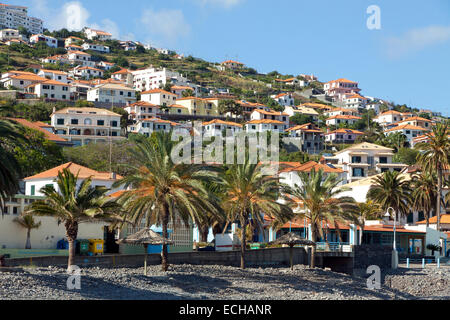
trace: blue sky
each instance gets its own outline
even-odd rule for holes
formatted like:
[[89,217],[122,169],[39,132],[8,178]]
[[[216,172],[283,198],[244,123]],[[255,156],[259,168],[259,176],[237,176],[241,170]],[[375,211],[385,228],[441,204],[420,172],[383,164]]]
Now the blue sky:
[[[341,1],[323,0],[171,0],[167,1],[153,0],[104,1],[21,0],[11,4],[28,5],[30,14],[45,19],[45,27],[51,29],[65,27],[69,18],[73,23],[105,29],[124,40],[131,39],[171,49],[209,61],[218,62],[231,58],[236,59],[264,73],[276,70],[284,74],[314,73],[323,82],[343,77],[358,82],[363,94],[386,99],[413,107],[431,109],[450,116],[450,1],[444,0],[401,0],[345,0]],[[381,30],[369,30],[365,24],[370,15],[365,10],[371,5],[378,5],[381,11]],[[70,17],[65,14],[68,7],[72,13]]]

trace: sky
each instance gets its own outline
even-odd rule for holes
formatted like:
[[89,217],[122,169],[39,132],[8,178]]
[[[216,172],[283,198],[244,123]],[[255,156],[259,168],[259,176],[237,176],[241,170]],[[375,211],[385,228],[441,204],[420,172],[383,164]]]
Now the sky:
[[[89,26],[108,31],[121,40],[135,40],[200,58],[212,62],[221,62],[228,59],[237,60],[262,73],[277,71],[283,74],[314,74],[323,82],[344,78],[358,82],[363,95],[381,98],[415,108],[432,109],[450,117],[450,1],[446,0],[340,0],[277,0],[126,0],[65,1],[57,0],[18,0],[9,4],[29,6],[29,14],[44,20],[44,27],[53,30],[65,27],[74,30]],[[368,28],[368,19],[370,23],[379,21],[379,29]],[[367,8],[375,4],[379,9],[379,16]]]

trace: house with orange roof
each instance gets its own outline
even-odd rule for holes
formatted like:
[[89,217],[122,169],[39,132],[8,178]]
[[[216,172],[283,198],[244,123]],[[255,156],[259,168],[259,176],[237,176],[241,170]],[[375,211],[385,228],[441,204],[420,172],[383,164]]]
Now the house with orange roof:
[[284,122],[277,120],[267,119],[263,119],[261,120],[252,120],[246,123],[244,127],[246,131],[246,132],[250,132],[259,133],[270,131],[282,133],[284,133],[288,126]]
[[87,95],[87,100],[94,102],[100,102],[113,103],[121,105],[127,105],[136,101],[136,93],[134,89],[126,86],[122,84],[112,83],[104,83],[88,90]]
[[177,99],[179,99],[183,97],[183,93],[189,91],[189,90],[192,91],[193,95],[196,96],[197,90],[197,88],[196,87],[186,86],[177,85],[173,85],[171,88],[171,92],[177,96]]
[[154,89],[150,90],[141,92],[141,100],[147,102],[151,103],[156,105],[163,106],[171,105],[175,103],[177,99],[177,95],[171,92],[166,91],[162,89]]
[[326,111],[330,110],[334,108],[333,106],[329,106],[324,104],[316,103],[304,103],[299,106],[301,107],[305,107],[312,108],[319,111]]
[[65,83],[54,80],[47,80],[29,85],[26,89],[27,93],[35,94],[37,97],[41,97],[49,99],[60,100],[65,101],[69,101],[71,96],[70,97],[69,84]]
[[110,52],[110,48],[107,46],[102,45],[97,43],[89,43],[85,42],[87,43],[83,43],[82,48],[85,50],[89,50],[96,51],[102,53],[108,53]]
[[126,69],[122,68],[122,69],[111,74],[111,79],[122,82],[123,83],[129,85],[131,85],[133,77],[132,72],[131,70]]
[[346,115],[335,115],[337,116],[332,116],[326,119],[326,125],[329,126],[338,126],[341,124],[348,125],[352,125],[358,121],[362,119],[362,118],[358,116]]
[[43,77],[37,75],[33,73],[16,71],[10,71],[1,75],[2,77],[1,81],[4,88],[12,87],[20,89],[24,89],[29,86],[37,83],[47,81],[47,79]]
[[[105,187],[111,189],[114,182],[123,178],[123,177],[115,173],[109,172],[101,172],[82,166],[72,162],[69,162],[56,167],[23,179],[25,183],[25,194],[31,196],[43,196],[43,195],[40,189],[48,185],[52,185],[57,192],[59,192],[59,188],[55,181],[58,176],[58,173],[62,172],[64,169],[68,169],[73,174],[78,176],[77,184],[80,185],[85,179],[92,178],[92,186]],[[112,189],[110,193],[116,192],[121,189]]]
[[111,69],[115,66],[115,63],[108,62],[104,61],[100,61],[102,62],[97,63],[97,67],[106,71],[110,70]]
[[299,79],[294,77],[295,78],[281,79],[275,79],[275,82],[280,83],[286,85],[300,87],[304,87],[308,85],[308,81],[302,80]]
[[271,95],[271,98],[277,102],[279,104],[283,106],[294,106],[295,104],[294,98],[292,93],[284,92],[286,93],[282,93],[275,95]]
[[101,142],[106,143],[110,141],[114,141],[124,139],[121,135],[121,127],[120,125],[121,115],[105,109],[84,107],[86,108],[69,107],[56,111],[55,109],[51,115],[51,124],[55,130],[55,134],[72,142],[75,146],[79,146],[94,142]]
[[250,118],[252,120],[275,120],[280,121],[285,124],[286,128],[290,127],[289,126],[289,114],[288,114],[284,112],[271,111],[267,111],[262,109],[256,109],[251,113]]
[[160,116],[161,114],[172,115],[189,115],[189,111],[188,110],[185,106],[178,104],[173,104],[169,105],[166,105],[161,107],[159,112]]
[[72,44],[83,42],[84,40],[81,38],[73,36],[69,36],[69,37],[65,39],[65,46],[68,46]]
[[308,123],[296,126],[286,129],[290,137],[298,139],[298,143],[302,146],[300,151],[309,153],[310,154],[315,154],[319,153],[324,150],[324,132],[313,123]]
[[78,66],[70,70],[70,74],[76,79],[90,80],[90,79],[103,77],[104,73],[104,71],[100,69],[92,67],[86,66]]
[[127,127],[127,131],[131,133],[135,133],[142,134],[148,137],[154,132],[164,132],[168,133],[168,132],[180,125],[178,123],[153,117],[149,118],[138,120],[136,124],[130,125]]
[[242,131],[243,125],[235,122],[225,121],[219,119],[215,119],[210,121],[202,123],[203,129],[203,135],[206,136],[227,136],[230,132],[232,136],[233,135]]
[[350,108],[363,109],[366,107],[368,100],[368,99],[361,95],[357,93],[355,93],[353,94],[347,95],[344,99],[344,100],[346,107],[346,108]]
[[142,120],[143,119],[155,117],[161,112],[159,106],[145,101],[138,101],[136,102],[131,104],[123,108],[128,112],[129,116],[129,120],[136,121]]
[[372,120],[380,125],[380,126],[384,126],[399,122],[410,117],[412,117],[412,113],[402,113],[394,110],[390,110],[380,114]]
[[364,135],[364,133],[360,131],[356,130],[348,129],[344,128],[340,128],[335,130],[326,132],[325,135],[325,141],[330,143],[341,144],[345,143],[346,144],[353,144],[358,137]]
[[412,125],[411,125],[407,123],[403,124],[400,124],[396,126],[386,130],[384,132],[385,135],[388,136],[399,132],[406,136],[408,145],[412,146],[414,137],[415,138],[423,135],[427,132],[431,130],[430,129],[426,129],[420,126]]
[[75,44],[68,44],[70,45],[65,45],[65,49],[68,51],[83,51],[84,49],[83,47]]
[[222,61],[221,66],[222,66],[229,69],[236,70],[240,69],[244,67],[244,64],[240,62],[232,60],[227,60],[223,62]]
[[398,126],[402,125],[407,124],[409,125],[421,127],[426,130],[431,130],[432,128],[432,121],[428,119],[416,116],[412,117],[405,118],[397,123]]
[[56,64],[69,64],[72,62],[68,60],[67,55],[53,55],[55,56],[44,57],[46,58],[42,58],[39,60],[43,63]]
[[183,106],[188,110],[188,114],[192,115],[207,116],[221,116],[219,113],[219,107],[218,109],[220,98],[207,98],[189,97],[185,97],[180,99],[177,99],[175,104]]
[[296,114],[301,114],[310,117],[311,121],[315,122],[319,120],[319,114],[315,109],[299,105],[300,106],[285,106],[284,112],[286,113],[291,117],[295,115]]
[[331,97],[333,101],[345,101],[346,97],[350,95],[357,94],[362,90],[358,88],[358,83],[344,78],[339,79],[327,82],[324,85],[324,89],[326,96]]
[[101,30],[98,30],[90,28],[86,28],[85,27],[84,32],[86,36],[89,40],[97,40],[102,41],[111,40],[112,38],[112,34]]
[[29,42],[35,44],[39,42],[43,42],[44,43],[48,46],[53,48],[57,48],[58,46],[58,41],[56,38],[42,34],[35,34],[31,36],[30,35]]
[[92,56],[88,53],[80,51],[68,51],[66,55],[67,59],[71,64],[84,66],[95,67],[96,63],[92,60]]
[[333,108],[333,109],[325,111],[324,110],[324,115],[328,117],[338,116],[339,115],[343,115],[360,116],[358,109],[348,108]]
[[56,70],[40,69],[37,75],[47,79],[49,80],[53,80],[68,84],[69,83],[68,78],[68,73],[67,73],[63,71]]

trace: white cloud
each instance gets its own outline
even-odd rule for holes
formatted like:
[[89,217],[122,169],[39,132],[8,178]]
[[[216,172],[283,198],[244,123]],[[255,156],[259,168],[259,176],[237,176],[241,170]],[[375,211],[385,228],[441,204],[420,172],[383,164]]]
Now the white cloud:
[[188,36],[192,29],[185,19],[182,10],[175,10],[163,9],[159,11],[155,11],[151,9],[145,9],[141,17],[140,22],[145,28],[147,33],[152,36],[156,37],[156,39],[151,39],[162,44],[173,44],[178,38],[182,38]]
[[450,26],[429,26],[422,28],[414,29],[409,31],[400,37],[391,37],[386,40],[386,52],[389,57],[394,59],[399,58],[408,54],[422,50],[428,47],[450,41]]
[[33,0],[33,3],[29,10],[38,17],[44,20],[45,27],[51,30],[58,30],[64,28],[69,30],[78,31],[85,27],[89,27],[106,31],[112,34],[114,39],[132,40],[134,39],[134,35],[130,33],[123,36],[120,34],[120,30],[117,24],[113,21],[109,19],[104,19],[99,23],[90,22],[89,19],[91,15],[88,9],[86,9],[80,1],[72,1],[64,3],[61,8],[55,8],[51,7],[47,4],[47,0]]
[[232,7],[242,2],[244,0],[195,0],[198,2],[203,5],[217,5],[222,6],[228,8]]

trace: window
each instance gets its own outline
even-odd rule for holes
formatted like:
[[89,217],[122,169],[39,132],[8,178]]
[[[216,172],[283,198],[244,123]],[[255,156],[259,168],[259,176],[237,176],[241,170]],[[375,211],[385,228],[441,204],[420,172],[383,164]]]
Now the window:
[[71,119],[71,124],[74,125],[78,125],[78,119]]
[[380,157],[379,159],[379,163],[383,164],[387,164],[387,157]]
[[353,168],[352,172],[352,176],[357,177],[364,177],[364,169],[362,168]]
[[352,156],[352,163],[361,163],[361,157],[359,156]]
[[31,188],[31,195],[34,196],[35,194],[35,185],[32,185]]
[[111,126],[113,127],[117,127],[118,123],[117,121],[111,121]]
[[57,119],[57,125],[64,125],[64,119]]
[[104,126],[104,120],[97,120],[97,125],[100,126]]

